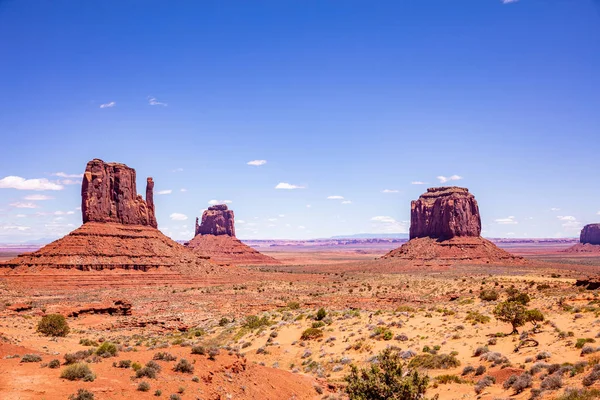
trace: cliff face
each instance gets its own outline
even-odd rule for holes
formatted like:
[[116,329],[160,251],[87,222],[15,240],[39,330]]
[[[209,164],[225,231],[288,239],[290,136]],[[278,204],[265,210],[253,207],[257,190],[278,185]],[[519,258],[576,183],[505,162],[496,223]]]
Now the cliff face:
[[81,192],[82,198],[82,214],[83,222],[118,223],[128,225],[142,225],[157,228],[157,223],[154,210],[153,195],[154,181],[148,177],[146,191],[146,201],[137,193],[136,184],[136,173],[134,169],[119,163],[107,163],[98,159],[94,159],[87,164],[83,179]]
[[600,224],[589,224],[584,227],[581,232],[580,237],[580,243],[585,244],[600,245]]
[[226,235],[235,237],[234,216],[233,211],[228,209],[227,205],[217,205],[209,207],[203,214],[200,226],[198,223],[198,219],[196,219],[196,224],[195,235]]
[[431,188],[416,200],[411,202],[411,216],[410,239],[427,237],[442,240],[446,240],[456,237],[479,237],[481,232],[481,219],[477,202],[472,194],[466,188],[452,187],[441,187],[439,188]]

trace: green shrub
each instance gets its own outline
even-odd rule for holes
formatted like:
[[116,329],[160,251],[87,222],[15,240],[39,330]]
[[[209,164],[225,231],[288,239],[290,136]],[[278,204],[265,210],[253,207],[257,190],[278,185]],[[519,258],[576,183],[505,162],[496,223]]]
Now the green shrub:
[[515,302],[525,306],[529,304],[531,300],[528,294],[526,293],[519,293],[514,295],[513,295],[508,298],[507,301],[511,302]]
[[43,316],[37,327],[37,332],[39,332],[46,336],[60,337],[64,337],[69,333],[70,329],[68,325],[64,316],[59,314],[49,314],[44,316]]
[[524,325],[527,321],[527,316],[525,307],[521,303],[505,301],[496,306],[493,312],[497,319],[504,322],[510,323],[512,326],[512,333],[518,333],[517,328]]
[[191,354],[201,355],[205,355],[206,354],[206,350],[204,346],[200,345],[195,345],[197,346],[193,346],[191,350]]
[[480,323],[484,324],[489,322],[491,318],[477,311],[468,311],[467,313],[467,317],[464,319],[467,321],[471,321],[473,324]]
[[86,389],[80,388],[78,390],[76,394],[73,394],[69,396],[69,400],[94,400],[94,394]]
[[324,308],[320,308],[317,312],[315,319],[319,321],[323,320],[326,317],[327,313],[325,309]]
[[191,373],[195,370],[194,369],[193,365],[188,361],[187,360],[182,358],[179,361],[174,367],[174,371],[177,372],[187,373]]
[[230,323],[231,322],[228,318],[224,317],[222,317],[219,322],[219,326],[221,326],[221,327],[226,325]]
[[453,383],[462,384],[468,382],[456,375],[450,375],[446,374],[444,375],[440,375],[434,378],[435,382],[439,383],[440,384],[449,384]]
[[52,369],[56,369],[60,367],[60,361],[57,359],[52,359],[48,364],[48,368]]
[[312,323],[311,327],[314,328],[320,328],[326,325],[325,324],[323,321],[318,321],[313,323]]
[[64,379],[71,380],[76,380],[93,381],[95,378],[95,376],[86,363],[77,363],[68,366],[62,371],[60,377]]
[[323,332],[321,329],[315,328],[309,328],[302,332],[301,336],[301,340],[308,340],[315,339],[319,338],[323,336]]
[[564,393],[560,396],[555,399],[558,400],[591,400],[600,398],[600,390],[596,389],[587,389],[567,388]]
[[585,344],[590,343],[595,343],[595,339],[589,338],[581,338],[577,339],[575,347],[579,349],[583,348]]
[[150,384],[147,382],[143,381],[141,382],[140,382],[137,388],[137,390],[142,392],[146,392],[150,390]]
[[92,349],[89,349],[85,350],[81,350],[74,353],[68,353],[64,354],[65,364],[73,364],[81,361],[92,355],[94,351]]
[[[167,352],[158,352],[154,354],[153,359],[153,360],[170,361],[174,361],[178,358],[177,357]],[[194,354],[194,348],[196,347],[195,345],[192,349],[192,353]]]
[[372,365],[368,368],[359,370],[356,366],[352,365],[350,374],[344,378],[347,383],[346,392],[351,400],[422,400],[427,389],[429,378],[418,373],[418,371],[411,371],[405,376],[403,369],[403,361],[398,352],[394,352],[390,349],[386,349],[378,355],[378,363]]
[[145,366],[137,370],[136,371],[135,377],[138,378],[142,378],[146,377],[151,379],[155,379],[157,375],[157,370],[153,368]]
[[42,357],[40,355],[36,354],[26,354],[24,355],[23,355],[20,362],[23,363],[38,362],[42,361]]
[[485,289],[480,292],[479,297],[481,300],[486,301],[494,301],[498,299],[498,292],[492,289]]
[[101,346],[97,349],[95,353],[99,356],[104,358],[113,357],[117,355],[118,351],[117,346],[114,344],[110,342],[103,342]]
[[291,310],[296,310],[300,309],[300,303],[295,301],[292,301],[288,302],[286,307]]
[[83,345],[84,346],[96,347],[99,345],[98,342],[88,339],[80,339],[79,344]]
[[417,368],[430,369],[445,369],[454,368],[460,366],[460,362],[455,356],[447,354],[432,354],[426,353],[418,355],[411,360],[408,366],[413,369]]
[[253,330],[253,329],[257,329],[262,327],[271,325],[271,321],[270,323],[268,316],[264,316],[260,318],[258,316],[250,315],[252,316],[247,316],[244,325],[243,323],[243,327]]
[[120,360],[116,365],[117,368],[127,368],[127,369],[131,367],[132,365],[132,361],[130,360]]

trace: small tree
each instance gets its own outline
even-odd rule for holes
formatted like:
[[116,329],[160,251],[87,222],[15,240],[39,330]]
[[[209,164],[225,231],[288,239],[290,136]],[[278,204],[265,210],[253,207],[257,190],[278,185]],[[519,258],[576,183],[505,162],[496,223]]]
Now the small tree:
[[316,316],[316,320],[320,321],[324,319],[325,318],[327,314],[325,309],[324,308],[320,308],[317,313]]
[[531,322],[533,325],[533,332],[537,332],[539,328],[538,323],[542,322],[546,319],[545,318],[543,314],[540,310],[536,309],[526,310],[526,316],[527,322]]
[[386,349],[378,355],[378,363],[372,365],[368,368],[359,370],[356,366],[352,365],[350,374],[344,378],[347,383],[346,392],[351,400],[422,400],[427,388],[429,380],[428,376],[419,374],[418,371],[412,371],[405,375],[403,369],[403,361],[398,352],[390,349]]
[[514,334],[518,333],[517,328],[523,326],[527,321],[527,316],[525,307],[520,303],[508,301],[504,301],[496,306],[493,312],[497,319],[501,321],[506,322],[511,324],[513,329],[511,333]]
[[59,314],[50,314],[43,316],[37,327],[37,331],[47,336],[62,337],[66,336],[69,333],[70,329],[68,325],[64,316]]

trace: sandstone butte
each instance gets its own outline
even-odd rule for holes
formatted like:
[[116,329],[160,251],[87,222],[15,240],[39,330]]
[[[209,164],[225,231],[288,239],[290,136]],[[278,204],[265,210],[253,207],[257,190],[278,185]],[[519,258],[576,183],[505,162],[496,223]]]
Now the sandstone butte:
[[190,248],[197,254],[207,257],[216,262],[222,264],[250,265],[273,264],[280,264],[277,260],[261,253],[249,246],[245,244],[235,237],[234,215],[233,211],[228,209],[228,205],[213,205],[203,212],[201,223],[196,218],[195,237],[186,244]]
[[576,253],[600,253],[600,224],[589,224],[584,226],[580,234],[580,243],[577,244],[565,250],[565,252]]
[[478,204],[474,197],[466,188],[454,187],[440,187],[429,189],[416,200],[411,202],[411,215],[410,240],[399,248],[392,250],[382,258],[387,259],[396,259],[414,261],[419,263],[433,261],[440,263],[472,262],[477,263],[512,262],[523,262],[522,258],[510,254],[480,236],[481,230],[481,219]]
[[50,269],[105,270],[135,270],[198,274],[217,273],[223,269],[196,254],[158,231],[153,198],[154,183],[151,177],[147,179],[145,200],[137,194],[135,170],[122,163],[106,163],[98,158],[87,163],[83,178],[81,194],[82,202],[81,206],[83,225],[62,238],[55,241],[34,252],[21,255],[0,265],[4,267],[9,267],[18,272],[33,272]]

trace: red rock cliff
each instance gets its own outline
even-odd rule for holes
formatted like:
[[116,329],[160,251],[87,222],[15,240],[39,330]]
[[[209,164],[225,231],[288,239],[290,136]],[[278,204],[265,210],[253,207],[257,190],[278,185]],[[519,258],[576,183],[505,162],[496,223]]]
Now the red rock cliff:
[[472,194],[466,188],[454,187],[429,188],[417,201],[411,201],[411,216],[410,239],[426,237],[445,240],[455,237],[479,237],[481,232],[481,221],[477,202]]
[[581,232],[580,237],[580,243],[587,244],[600,245],[600,224],[589,224],[584,227]]
[[235,237],[234,219],[234,215],[233,211],[228,209],[227,205],[216,205],[208,208],[203,214],[201,224],[198,226],[198,219],[196,219],[196,224],[195,235],[226,235]]
[[134,169],[119,163],[107,163],[98,159],[94,159],[87,164],[82,183],[82,212],[83,222],[110,222],[128,225],[143,225],[158,228],[154,210],[153,195],[153,189],[154,183],[150,177],[147,181],[146,194],[146,201],[137,193],[136,184],[136,173]]

